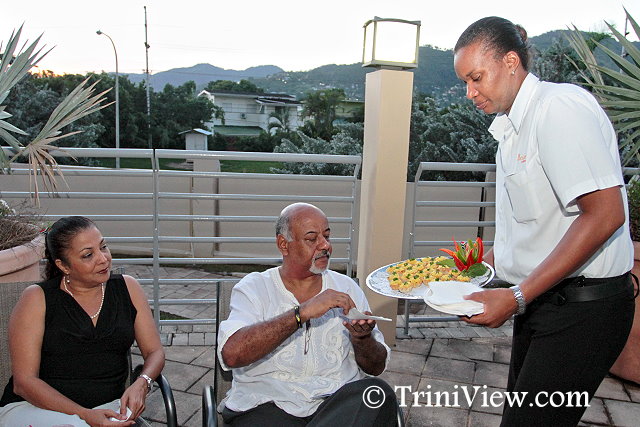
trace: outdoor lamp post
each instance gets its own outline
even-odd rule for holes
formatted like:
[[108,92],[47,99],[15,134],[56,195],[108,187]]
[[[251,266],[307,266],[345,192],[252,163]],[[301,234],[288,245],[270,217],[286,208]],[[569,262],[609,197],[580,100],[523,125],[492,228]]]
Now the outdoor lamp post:
[[[114,43],[112,39],[109,35],[99,30],[95,31],[99,35],[103,35],[107,37],[110,41],[113,47],[115,56],[115,110],[116,108],[115,117],[115,125],[116,131],[115,148],[118,149],[120,148],[120,140],[119,117],[119,83],[118,62],[118,58],[116,48]],[[120,168],[120,160],[119,156],[116,156],[116,168]]]
[[[420,21],[376,18],[364,24],[363,67],[375,67],[375,71],[367,73],[366,81],[363,158],[359,223],[357,270],[360,283],[364,284],[368,274],[378,268],[402,260],[405,217],[405,205],[411,107],[412,103],[413,73],[409,70],[417,67],[418,57]],[[365,285],[365,290],[374,314],[392,318],[394,322],[381,322],[377,325],[382,331],[389,346],[395,343],[398,300],[371,292]]]

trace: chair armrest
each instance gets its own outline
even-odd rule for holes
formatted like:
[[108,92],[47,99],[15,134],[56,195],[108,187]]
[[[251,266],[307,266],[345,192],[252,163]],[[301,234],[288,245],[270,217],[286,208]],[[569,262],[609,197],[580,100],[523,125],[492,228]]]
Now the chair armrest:
[[216,406],[217,406],[214,392],[214,388],[210,385],[206,385],[203,389],[202,400],[202,427],[217,427],[218,423],[216,411]]
[[[177,418],[177,413],[175,401],[170,384],[164,375],[160,374],[155,380],[162,394],[167,420],[167,427],[178,427]],[[133,378],[136,378],[142,371],[143,365],[137,365],[133,371]]]
[[167,420],[167,427],[178,427],[177,418],[177,413],[176,408],[175,401],[171,387],[168,381],[164,375],[160,374],[156,380],[162,394],[164,402]]

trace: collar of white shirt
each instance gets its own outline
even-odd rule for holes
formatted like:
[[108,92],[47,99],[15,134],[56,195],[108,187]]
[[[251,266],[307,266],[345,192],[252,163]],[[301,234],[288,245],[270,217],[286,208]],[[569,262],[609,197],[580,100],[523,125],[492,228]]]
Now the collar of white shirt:
[[523,82],[521,86],[510,110],[509,114],[501,113],[497,115],[489,128],[489,131],[497,141],[501,142],[504,138],[506,131],[506,127],[510,124],[514,132],[518,134],[530,101],[540,81],[535,75],[529,73]]

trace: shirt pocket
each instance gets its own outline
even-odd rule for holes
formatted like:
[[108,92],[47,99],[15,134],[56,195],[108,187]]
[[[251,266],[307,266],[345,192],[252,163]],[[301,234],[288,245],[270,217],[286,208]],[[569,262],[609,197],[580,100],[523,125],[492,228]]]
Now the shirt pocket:
[[510,201],[515,222],[524,223],[532,221],[540,217],[541,213],[540,203],[536,195],[535,177],[523,170],[505,177],[505,188]]

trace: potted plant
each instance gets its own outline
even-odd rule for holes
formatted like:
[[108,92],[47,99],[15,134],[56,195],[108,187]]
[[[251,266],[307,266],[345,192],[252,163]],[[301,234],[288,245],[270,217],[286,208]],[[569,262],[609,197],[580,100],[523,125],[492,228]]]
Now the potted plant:
[[39,225],[38,217],[29,213],[19,213],[8,205],[5,201],[0,199],[0,283],[9,283],[31,281],[38,281],[41,275],[39,262],[43,255],[44,249],[44,236]]
[[[38,134],[26,144],[20,143],[13,134],[26,135],[28,134],[7,121],[12,117],[6,102],[9,92],[50,50],[43,51],[43,47],[38,47],[40,36],[32,44],[19,46],[22,27],[13,32],[6,43],[4,52],[0,52],[0,140],[4,140],[9,146],[0,148],[0,168],[2,173],[10,173],[11,162],[22,156],[28,156],[34,199],[37,204],[39,191],[37,176],[39,174],[46,190],[53,191],[57,188],[56,174],[64,179],[56,161],[50,152],[59,148],[52,143],[78,132],[63,133],[62,129],[73,122],[108,105],[101,105],[107,91],[94,95],[95,82],[87,87],[87,79],[73,89],[54,110]],[[33,216],[24,210],[27,204],[22,204],[17,211],[8,206],[6,202],[0,201],[0,283],[8,283],[24,281],[38,281],[40,277],[39,263],[44,251],[44,237],[40,232]],[[10,159],[5,152],[5,148],[14,154]]]
[[[640,159],[640,118],[637,113],[640,109],[640,50],[611,25],[607,23],[608,28],[622,46],[625,53],[621,54],[613,51],[597,41],[587,42],[580,31],[575,28],[570,32],[569,40],[584,65],[583,69],[573,62],[588,86],[592,88],[600,103],[607,112],[618,133],[622,163],[626,166],[637,166]],[[640,384],[640,298],[636,298],[636,307],[633,326],[625,347],[610,371],[617,376]],[[634,247],[634,267],[632,272],[640,278],[640,176],[637,175],[630,180],[627,190],[630,219],[630,231]],[[616,68],[611,68],[598,64],[590,46],[599,47],[613,62]],[[631,25],[636,35],[640,37],[640,27],[630,14],[625,10],[626,18]]]

